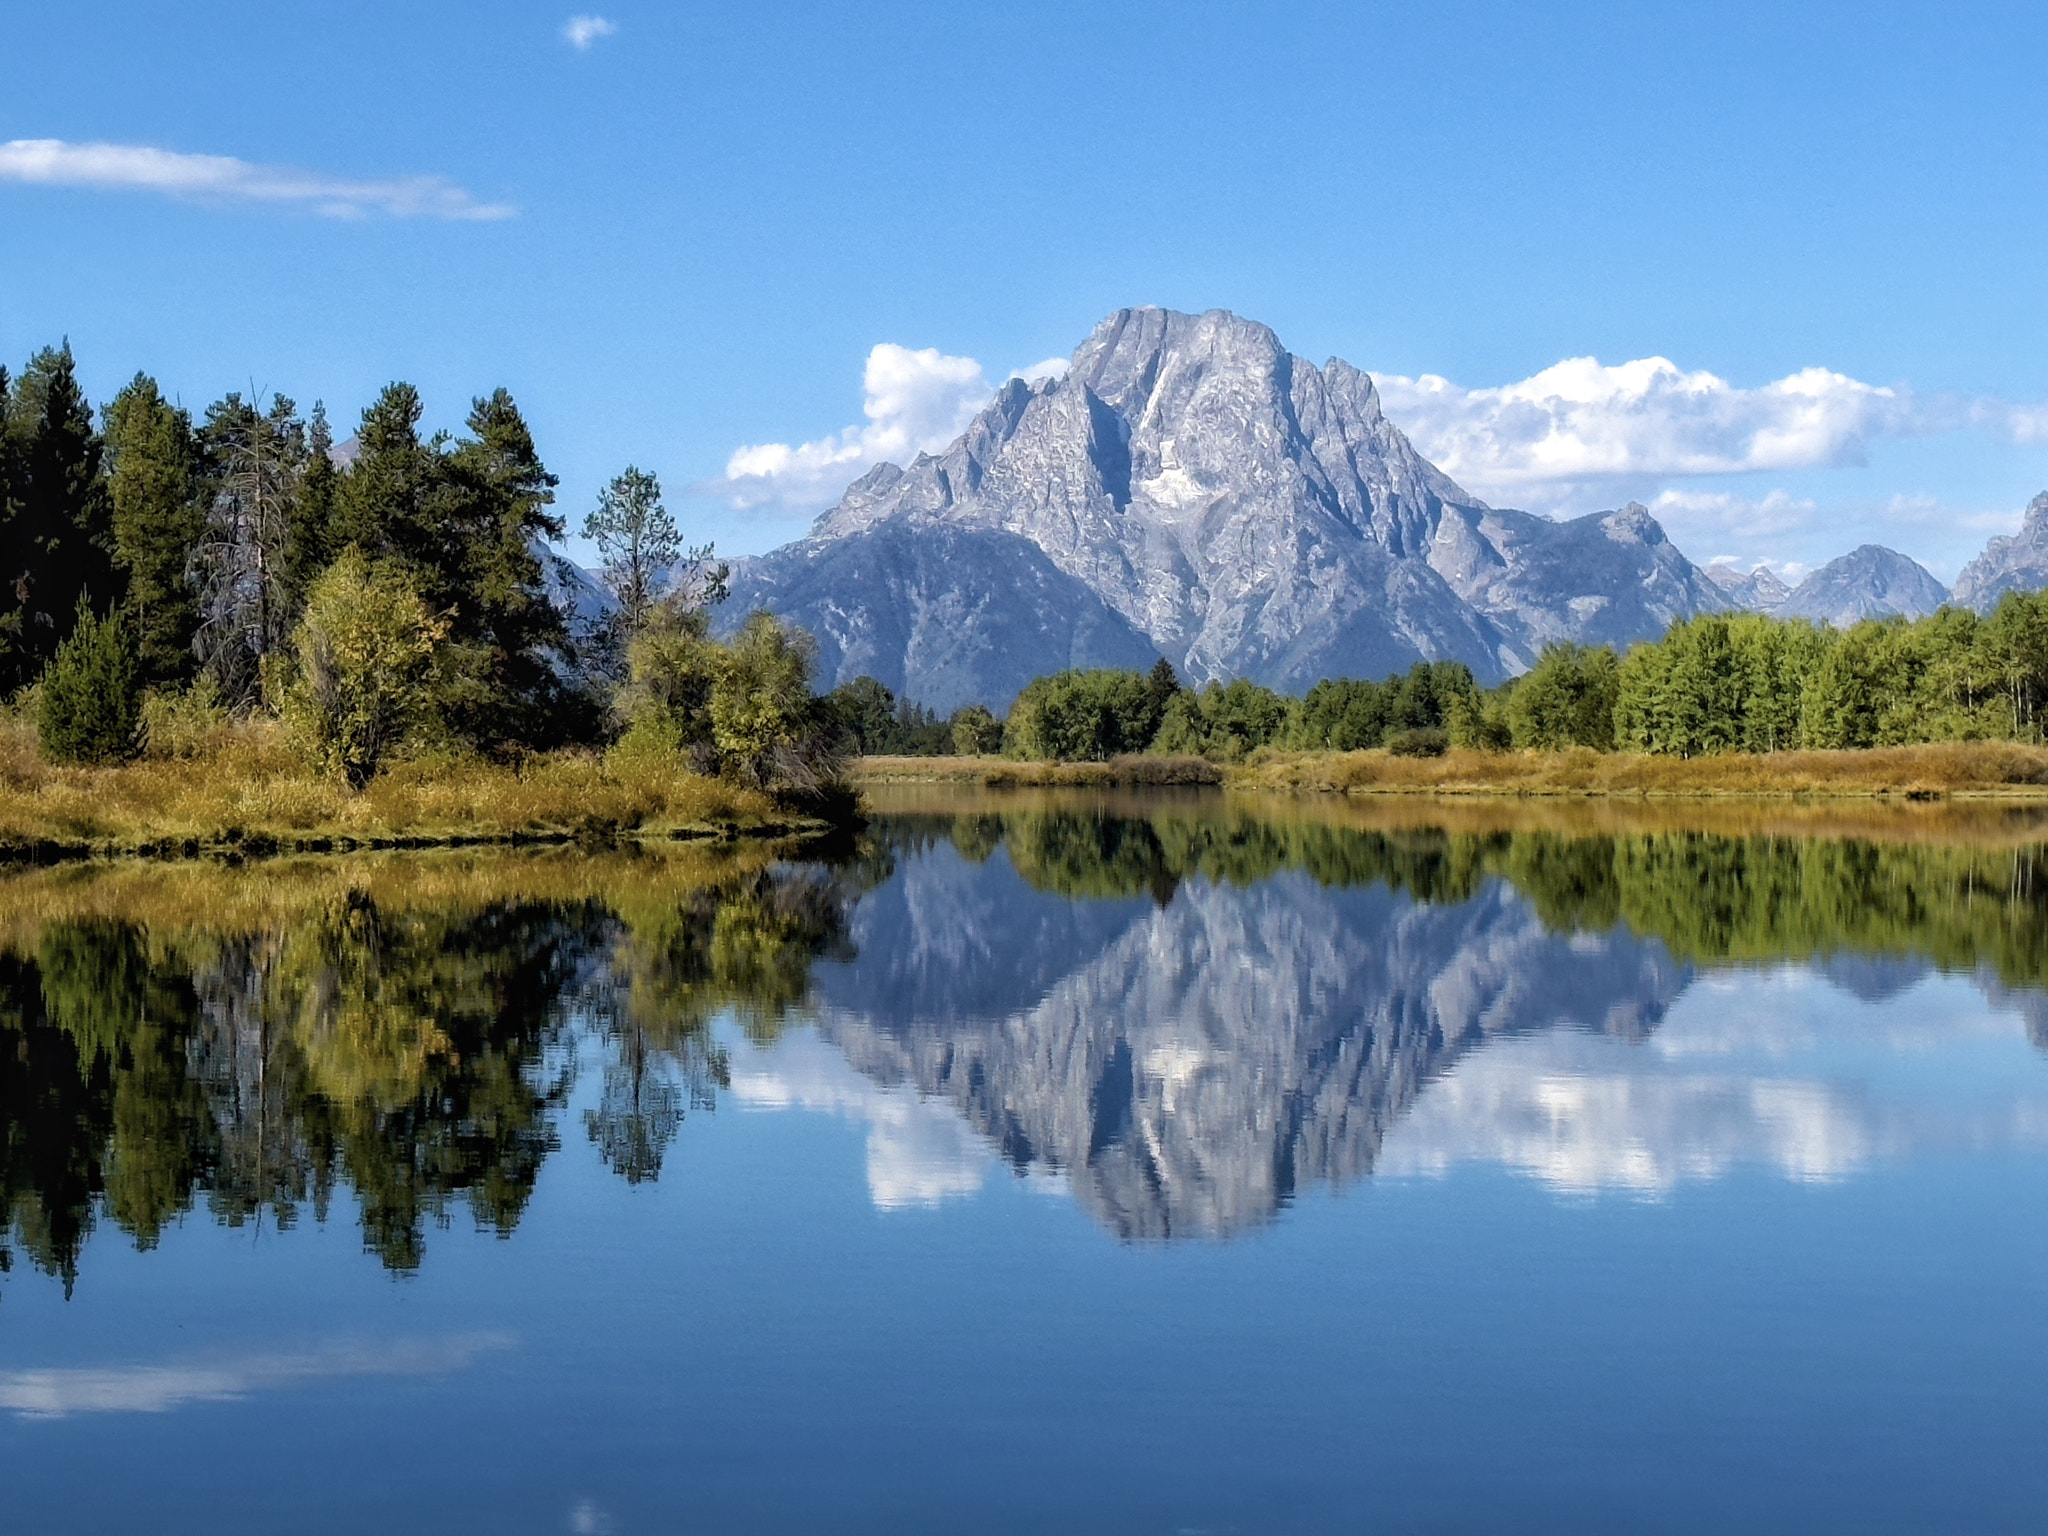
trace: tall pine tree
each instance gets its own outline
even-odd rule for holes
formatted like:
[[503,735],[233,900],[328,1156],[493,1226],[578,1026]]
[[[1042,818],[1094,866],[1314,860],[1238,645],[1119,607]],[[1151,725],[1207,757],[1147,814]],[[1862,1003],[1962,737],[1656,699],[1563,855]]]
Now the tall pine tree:
[[113,539],[116,556],[127,578],[126,617],[142,678],[147,683],[177,683],[190,678],[196,665],[193,646],[201,612],[189,568],[206,526],[206,510],[200,494],[197,451],[188,413],[167,403],[154,380],[140,372],[106,408],[104,415]]
[[102,472],[103,443],[94,427],[92,411],[77,382],[69,344],[37,352],[11,390],[6,414],[12,464],[6,521],[0,535],[0,685],[15,688],[33,680],[69,633],[80,601],[103,613],[121,598],[123,584],[114,559],[110,504]]

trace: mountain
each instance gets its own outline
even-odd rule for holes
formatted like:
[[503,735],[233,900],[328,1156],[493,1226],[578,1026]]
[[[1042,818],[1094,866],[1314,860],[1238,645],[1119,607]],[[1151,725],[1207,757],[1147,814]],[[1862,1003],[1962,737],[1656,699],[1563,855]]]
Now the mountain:
[[1954,603],[1988,614],[2006,591],[2032,592],[2048,586],[2048,491],[2031,501],[2018,534],[1991,538],[1984,552],[1962,569],[1952,593]]
[[1195,682],[1241,676],[1295,692],[1326,676],[1379,676],[1422,659],[1463,659],[1487,683],[1523,670],[1549,640],[1625,644],[1728,601],[1639,504],[1562,523],[1484,504],[1431,465],[1384,416],[1370,377],[1338,359],[1319,368],[1287,352],[1268,328],[1220,310],[1194,315],[1147,307],[1110,315],[1075,352],[1064,376],[1031,384],[1013,378],[944,453],[870,471],[795,544],[734,566],[726,626],[760,606],[786,616],[816,637],[826,685],[864,673],[941,710],[976,699],[1003,709],[1028,678],[1064,666],[1144,665],[1161,654]]
[[1773,610],[1782,618],[1804,618],[1844,629],[1863,619],[1902,615],[1913,620],[1933,613],[1949,600],[1948,589],[1916,562],[1894,550],[1868,543],[1814,571]]
[[1321,1183],[1341,1187],[1372,1173],[1387,1133],[1451,1067],[1495,1041],[1560,1028],[1634,1042],[1648,1037],[1693,978],[1693,968],[1621,927],[1610,933],[1554,932],[1506,881],[1491,881],[1462,902],[1423,902],[1379,884],[1334,888],[1294,870],[1247,887],[1198,879],[1135,898],[1077,901],[1027,885],[1004,849],[974,863],[942,840],[922,852],[898,850],[898,877],[860,899],[848,923],[848,959],[816,966],[810,1003],[818,1032],[869,1080],[951,1106],[1013,1165],[1064,1174],[1082,1207],[1123,1238],[1227,1237],[1270,1221],[1290,1198]]
[[1724,593],[1730,605],[1736,609],[1766,613],[1775,612],[1793,591],[1769,567],[1760,565],[1745,575],[1728,565],[1714,564],[1706,568],[1706,573]]

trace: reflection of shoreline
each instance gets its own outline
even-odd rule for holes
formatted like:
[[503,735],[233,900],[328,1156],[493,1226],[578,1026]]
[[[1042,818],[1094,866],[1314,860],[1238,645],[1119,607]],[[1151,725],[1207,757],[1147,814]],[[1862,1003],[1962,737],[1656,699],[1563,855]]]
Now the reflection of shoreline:
[[[916,1114],[927,1146],[958,1146],[958,1133],[929,1123],[942,1104],[989,1149],[923,1170],[930,1189],[974,1189],[986,1155],[1062,1176],[1097,1220],[1122,1237],[1226,1236],[1269,1219],[1305,1186],[1484,1162],[1524,1171],[1563,1191],[1656,1193],[1747,1165],[1797,1180],[1831,1179],[1918,1147],[1985,1139],[2039,1146],[2048,1097],[1973,1107],[2005,1117],[1999,1127],[1958,1125],[1910,1106],[1870,1104],[1859,1085],[1784,1066],[1735,1071],[1697,1028],[1671,1034],[1666,1015],[1696,974],[1627,930],[1562,932],[1507,880],[1489,879],[1462,902],[1417,903],[1382,886],[1343,889],[1284,874],[1243,889],[1194,879],[1159,896],[1075,904],[1021,879],[1003,855],[964,859],[940,843],[901,861],[897,881],[862,900],[851,928],[860,959],[815,973],[819,1028],[872,1087],[836,1089],[829,1107],[860,1116],[864,1093],[896,1108],[870,1119],[884,1144],[893,1120]],[[1926,962],[1837,957],[1817,969],[1838,998],[1876,1007],[1934,974]],[[2032,1016],[2043,1000],[1978,977],[1987,1004]],[[1746,1039],[1754,1054],[1797,1047],[1762,1025]],[[1740,968],[1717,973],[1749,997],[1770,979]]]
[[0,1372],[0,1408],[26,1418],[57,1418],[86,1413],[128,1412],[163,1413],[197,1402],[226,1401],[315,1379],[360,1376],[437,1376],[459,1371],[487,1352],[511,1347],[513,1340],[504,1334],[480,1333],[439,1340],[400,1340],[380,1344],[339,1343],[296,1354],[253,1355],[207,1362],[103,1367],[69,1367]]

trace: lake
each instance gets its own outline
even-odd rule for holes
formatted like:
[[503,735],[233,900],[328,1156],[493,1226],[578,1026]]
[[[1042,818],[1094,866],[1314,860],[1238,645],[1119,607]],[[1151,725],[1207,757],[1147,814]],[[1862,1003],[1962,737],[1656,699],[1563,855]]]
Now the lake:
[[881,791],[868,832],[835,848],[459,852],[30,870],[0,880],[0,1525],[10,1532],[1372,1532],[2039,1532],[2048,1491],[2048,813],[1990,807],[1767,808],[1328,801],[936,789]]

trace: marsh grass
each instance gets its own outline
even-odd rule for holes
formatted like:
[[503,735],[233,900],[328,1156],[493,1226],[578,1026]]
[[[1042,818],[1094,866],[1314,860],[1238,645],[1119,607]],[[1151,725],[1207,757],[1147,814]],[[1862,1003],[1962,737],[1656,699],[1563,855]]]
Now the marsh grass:
[[998,788],[1031,787],[1212,786],[1225,782],[1225,770],[1198,756],[1129,754],[1098,762],[1062,762],[1009,759],[995,756],[873,756],[857,759],[849,768],[850,777],[856,784],[961,784]]
[[1227,775],[1228,787],[1245,790],[1330,792],[1357,795],[1500,795],[1680,797],[1909,797],[1975,796],[2048,799],[2048,749],[2003,742],[1960,742],[1859,750],[1724,754],[1689,758],[1584,749],[1556,753],[1452,751],[1435,758],[1400,757],[1384,751],[1294,753],[1264,750]]
[[178,735],[176,749],[157,747],[139,760],[113,768],[56,767],[39,758],[33,728],[17,714],[0,722],[0,851],[14,854],[247,851],[384,845],[565,840],[575,838],[773,832],[793,824],[768,796],[690,772],[675,757],[559,752],[508,763],[455,754],[427,755],[396,765],[358,792],[310,767],[274,722],[200,723]]

